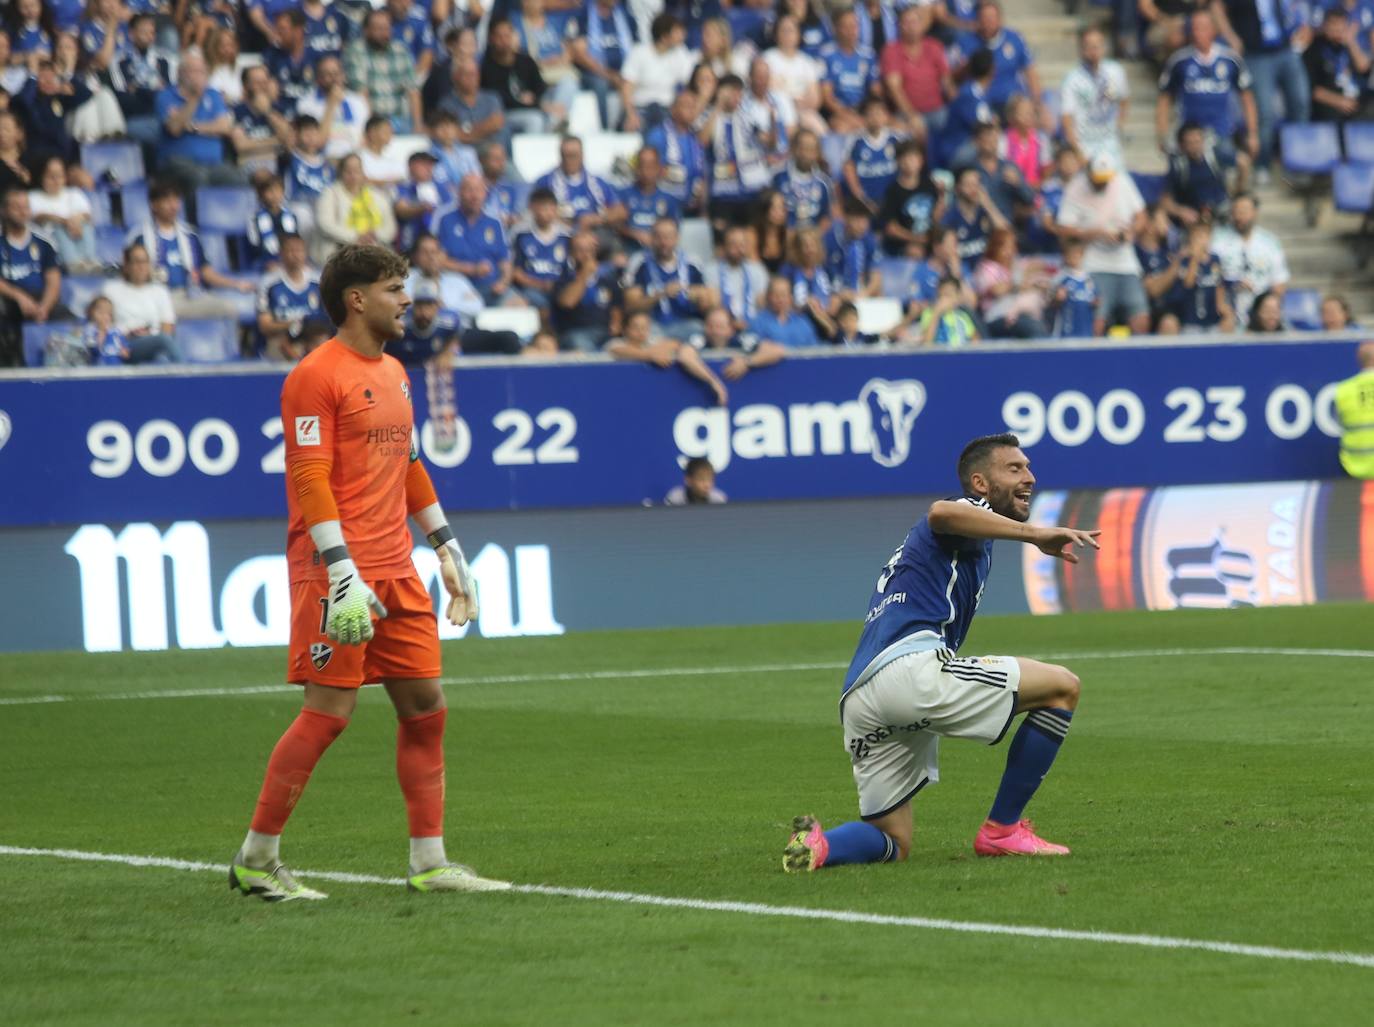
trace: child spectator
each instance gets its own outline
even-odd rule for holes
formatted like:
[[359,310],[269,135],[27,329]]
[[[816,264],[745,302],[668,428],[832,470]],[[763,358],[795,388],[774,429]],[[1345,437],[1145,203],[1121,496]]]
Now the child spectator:
[[1099,334],[1104,327],[1096,315],[1098,300],[1094,279],[1083,268],[1086,245],[1080,240],[1070,240],[1062,246],[1063,262],[1061,268],[1051,281],[1049,291],[1054,314],[1051,334],[1058,338],[1087,338]]
[[1230,332],[1235,326],[1234,314],[1228,298],[1220,260],[1211,250],[1211,226],[1205,222],[1198,222],[1189,228],[1187,248],[1181,264],[1180,279],[1182,298],[1180,321],[1183,330],[1206,333],[1219,331]]
[[862,109],[864,130],[851,146],[844,168],[844,179],[849,195],[858,200],[875,216],[879,214],[887,191],[897,174],[898,140],[889,128],[889,116],[885,100],[871,96],[863,102]]
[[860,332],[858,311],[853,303],[846,302],[841,304],[836,314],[837,332],[831,341],[836,347],[849,350],[858,349],[865,349],[879,344],[881,340],[875,335]]
[[931,230],[929,254],[917,264],[913,273],[910,291],[906,299],[906,313],[902,329],[918,322],[925,309],[936,301],[940,283],[947,278],[952,278],[959,285],[962,303],[970,309],[976,305],[976,296],[966,274],[959,252],[959,240],[954,230],[946,226],[939,226]]
[[1038,189],[1050,170],[1053,162],[1051,145],[1048,136],[1037,127],[1035,105],[1028,96],[1016,95],[1009,100],[1006,107],[1007,124],[1000,142],[999,155],[1017,167],[1028,187]]
[[751,331],[737,331],[729,311],[721,306],[709,312],[705,318],[703,332],[692,337],[691,344],[706,355],[734,353],[721,372],[723,378],[729,381],[738,381],[752,370],[775,365],[785,358],[785,348],[778,343],[761,339]]
[[54,245],[59,261],[68,271],[78,274],[90,274],[98,271],[91,203],[83,191],[68,185],[65,162],[59,157],[51,156],[43,164],[39,181],[42,188],[29,191],[30,212],[33,221]]
[[1185,123],[1178,131],[1179,152],[1170,155],[1164,199],[1165,208],[1173,219],[1189,227],[1201,220],[1217,220],[1225,217],[1229,204],[1224,172],[1207,142],[1203,128],[1195,123]]
[[89,353],[91,364],[106,366],[118,366],[129,362],[131,356],[127,339],[114,325],[114,307],[110,299],[101,294],[89,302],[86,312],[87,322],[82,331],[82,343]]
[[1179,278],[1183,254],[1175,238],[1175,232],[1169,218],[1162,205],[1158,204],[1148,208],[1145,226],[1134,247],[1142,269],[1142,279],[1149,303],[1151,320],[1151,332],[1168,336],[1179,332],[1178,313],[1182,298]]
[[882,283],[881,272],[877,265],[878,243],[871,230],[871,215],[865,206],[852,198],[845,206],[843,224],[834,226],[826,237],[826,263],[839,296],[843,299],[878,296],[881,291]]
[[922,313],[918,326],[920,344],[959,347],[975,343],[979,340],[979,332],[973,319],[963,306],[962,288],[957,280],[949,278],[942,280],[938,288],[935,302]]
[[688,460],[684,468],[684,478],[683,483],[672,488],[665,497],[664,504],[670,506],[725,504],[728,496],[715,486],[716,476],[714,469],[708,460],[700,456]]
[[652,320],[646,310],[627,315],[622,337],[610,341],[605,350],[615,359],[648,363],[661,369],[677,366],[687,375],[704,383],[712,393],[717,405],[724,407],[728,401],[728,393],[724,385],[702,359],[695,348],[688,343],[661,337],[655,337]]
[[454,203],[455,195],[451,187],[436,180],[439,159],[430,151],[424,150],[411,154],[408,160],[409,178],[397,187],[394,211],[398,226],[397,250],[409,252],[421,234],[432,234],[435,227],[434,214]]
[[905,140],[896,146],[896,175],[887,187],[876,219],[882,235],[884,253],[891,257],[918,257],[924,249],[924,242],[932,227],[938,224],[944,215],[944,197],[927,168],[924,151],[915,140]]
[[269,172],[259,172],[254,177],[254,185],[260,205],[247,226],[247,234],[251,267],[259,272],[276,268],[280,259],[282,238],[287,235],[300,235],[300,230],[296,217],[285,205],[284,185],[279,175]]
[[529,205],[533,220],[533,227],[516,234],[513,247],[513,280],[518,294],[539,311],[547,325],[552,302],[552,294],[567,264],[569,249],[569,233],[558,217],[558,205],[553,193],[548,188],[537,188],[530,194]]

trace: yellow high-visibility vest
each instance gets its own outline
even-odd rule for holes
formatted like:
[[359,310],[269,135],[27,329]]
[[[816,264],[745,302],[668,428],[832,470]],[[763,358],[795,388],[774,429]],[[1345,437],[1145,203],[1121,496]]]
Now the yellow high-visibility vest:
[[1335,406],[1342,428],[1340,459],[1345,470],[1353,478],[1374,480],[1374,368],[1364,370],[1339,384],[1335,393]]

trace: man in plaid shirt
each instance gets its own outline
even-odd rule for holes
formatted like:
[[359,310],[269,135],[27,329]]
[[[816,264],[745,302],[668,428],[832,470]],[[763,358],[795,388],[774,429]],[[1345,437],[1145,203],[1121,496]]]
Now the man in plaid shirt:
[[348,45],[344,52],[345,69],[350,87],[366,96],[374,113],[389,117],[396,133],[409,133],[422,123],[420,97],[413,55],[403,43],[394,39],[391,15],[384,9],[370,11],[365,18],[362,37]]

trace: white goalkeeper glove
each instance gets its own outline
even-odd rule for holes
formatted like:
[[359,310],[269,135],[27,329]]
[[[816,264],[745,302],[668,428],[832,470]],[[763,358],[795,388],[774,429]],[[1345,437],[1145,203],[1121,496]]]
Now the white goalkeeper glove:
[[452,624],[459,626],[478,619],[479,611],[478,585],[460,546],[455,539],[449,538],[436,546],[442,580],[450,599],[445,615]]
[[353,561],[349,557],[328,564],[329,586],[329,598],[325,621],[327,638],[348,645],[358,645],[372,639],[374,635],[372,616],[374,612],[379,619],[387,617],[387,610],[361,577]]

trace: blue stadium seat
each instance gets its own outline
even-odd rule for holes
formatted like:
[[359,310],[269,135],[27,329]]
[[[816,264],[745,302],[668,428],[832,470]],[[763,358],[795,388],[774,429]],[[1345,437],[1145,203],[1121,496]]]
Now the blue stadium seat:
[[112,191],[106,188],[97,188],[94,193],[90,195],[92,210],[92,222],[96,227],[113,224],[113,219],[111,199]]
[[95,228],[96,236],[96,257],[102,264],[111,265],[121,265],[123,258],[123,249],[126,232],[122,227],[115,225],[100,225]]
[[253,189],[245,187],[200,187],[195,192],[197,225],[202,230],[222,232],[229,235],[245,235],[248,224],[258,207],[258,201]]
[[82,329],[82,323],[74,321],[61,321],[42,324],[25,324],[22,329],[22,347],[25,366],[32,367],[45,366],[46,345],[50,337],[56,333],[65,333],[78,338]]
[[135,142],[107,142],[86,143],[81,146],[81,161],[84,168],[97,183],[103,180],[118,185],[142,181],[147,177],[140,145]]
[[200,231],[198,234],[206,261],[214,269],[227,274],[231,269],[227,237],[224,233],[213,231]]
[[1166,175],[1131,172],[1132,177],[1143,199],[1147,206],[1157,203],[1162,197],[1166,187]]
[[1336,125],[1329,123],[1300,124],[1289,123],[1281,126],[1281,148],[1285,170],[1298,174],[1321,175],[1330,173],[1341,160],[1341,150]]
[[1343,128],[1345,158],[1348,162],[1374,164],[1374,122],[1347,122]]
[[1282,306],[1283,318],[1293,329],[1306,330],[1321,329],[1321,295],[1316,289],[1288,289],[1283,296]]
[[1334,204],[1337,210],[1352,213],[1368,214],[1374,204],[1374,164],[1341,163],[1335,168],[1332,179],[1332,187]]
[[[244,293],[233,289],[212,289],[208,291],[210,295],[233,304],[237,311],[237,322],[241,325],[255,325],[257,321],[257,292]],[[234,278],[258,281],[258,276],[248,275],[233,275]]]
[[238,327],[229,320],[185,320],[177,323],[175,337],[186,363],[223,363],[239,359]]
[[885,257],[880,261],[879,268],[882,278],[883,295],[895,299],[905,302],[911,291],[916,264],[914,259],[901,257]]
[[88,305],[100,292],[106,280],[103,276],[91,276],[64,275],[62,282],[61,299],[64,305],[75,314],[83,316]]
[[143,225],[151,220],[147,185],[142,183],[124,185],[119,191],[122,209],[121,223],[127,228]]

